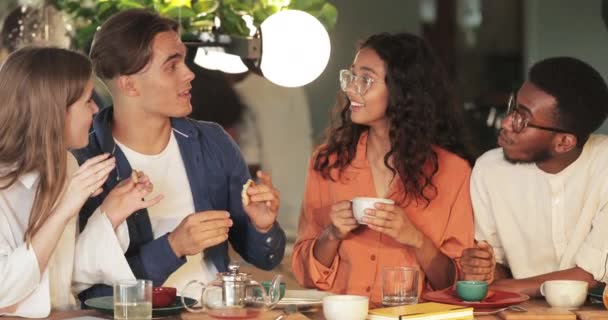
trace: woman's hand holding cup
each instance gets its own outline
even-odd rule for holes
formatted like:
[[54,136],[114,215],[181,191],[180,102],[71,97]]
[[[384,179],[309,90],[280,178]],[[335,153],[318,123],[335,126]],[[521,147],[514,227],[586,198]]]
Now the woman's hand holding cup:
[[338,202],[331,207],[330,217],[332,224],[328,227],[330,228],[329,233],[330,237],[336,240],[341,240],[345,238],[351,231],[358,227],[359,224],[353,215],[352,206],[350,201],[345,200]]

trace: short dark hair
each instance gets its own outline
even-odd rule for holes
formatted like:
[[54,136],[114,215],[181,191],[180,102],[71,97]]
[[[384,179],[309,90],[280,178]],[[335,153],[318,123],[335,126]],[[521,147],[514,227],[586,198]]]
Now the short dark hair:
[[599,72],[586,63],[578,59],[570,57],[553,57],[539,61],[533,65],[528,74],[529,81],[541,90],[554,97],[557,102],[556,109],[557,121],[560,126],[576,135],[580,146],[586,142],[590,134],[599,128],[608,116],[608,87]]
[[178,31],[180,25],[172,20],[160,16],[154,12],[143,9],[132,9],[117,13],[108,19],[95,34],[90,54],[96,74],[103,79],[111,79],[119,75],[129,75],[137,73],[147,65],[152,58],[152,46],[154,38],[158,33],[169,31]]

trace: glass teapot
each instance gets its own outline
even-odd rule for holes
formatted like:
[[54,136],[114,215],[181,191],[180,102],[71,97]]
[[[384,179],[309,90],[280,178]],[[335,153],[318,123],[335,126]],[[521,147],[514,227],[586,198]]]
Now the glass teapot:
[[198,280],[190,281],[181,292],[185,292],[191,285],[196,284],[202,286],[202,290],[200,303],[203,307],[193,308],[187,306],[182,295],[181,299],[184,306],[188,311],[197,313],[205,311],[211,316],[217,318],[256,318],[261,311],[272,309],[280,299],[280,289],[281,275],[276,275],[273,279],[267,294],[263,286],[259,283],[251,279],[250,274],[239,272],[239,265],[236,263],[229,263],[228,272],[221,272],[217,274],[217,278],[206,285]]

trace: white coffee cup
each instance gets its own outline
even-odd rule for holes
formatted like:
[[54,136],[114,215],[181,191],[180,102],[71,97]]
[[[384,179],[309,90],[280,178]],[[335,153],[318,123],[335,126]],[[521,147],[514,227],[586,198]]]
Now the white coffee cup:
[[374,205],[377,203],[394,204],[393,200],[381,198],[363,197],[357,197],[352,199],[352,208],[353,214],[355,218],[359,224],[366,224],[362,220],[365,215],[365,209],[375,209]]
[[551,280],[543,283],[540,287],[541,294],[545,297],[549,305],[558,308],[577,308],[584,304],[587,296],[588,288],[588,283],[584,281],[570,280]]
[[365,296],[349,295],[331,295],[323,298],[323,313],[326,320],[341,320],[345,319],[352,320],[365,320],[368,314],[369,298]]

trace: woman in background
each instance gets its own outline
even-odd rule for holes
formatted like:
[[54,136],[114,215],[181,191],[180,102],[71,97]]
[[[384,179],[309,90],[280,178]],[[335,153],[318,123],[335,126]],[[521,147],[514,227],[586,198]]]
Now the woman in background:
[[0,176],[0,280],[0,315],[15,315],[27,317],[47,317],[51,310],[75,308],[77,304],[71,291],[72,276],[78,274],[81,283],[86,283],[90,277],[93,284],[101,274],[110,278],[133,278],[123,255],[123,249],[116,236],[124,220],[135,210],[156,204],[160,197],[144,202],[143,197],[151,192],[152,186],[145,175],[139,174],[138,184],[130,179],[119,188],[114,189],[98,210],[96,223],[90,224],[77,235],[76,220],[80,209],[88,198],[99,195],[110,172],[115,166],[115,160],[106,154],[90,159],[79,168],[67,150],[86,146],[93,113],[97,112],[97,106],[91,99],[93,84],[92,66],[88,58],[80,54],[63,49],[30,47],[14,51],[0,69]]
[[[473,218],[469,192],[470,167],[462,133],[459,112],[451,96],[446,75],[438,59],[423,40],[411,34],[383,34],[372,35],[361,45],[350,69],[340,71],[340,83],[346,99],[342,105],[338,105],[339,117],[328,131],[327,140],[316,152],[310,161],[297,239],[292,262],[296,278],[301,285],[339,293],[370,296],[372,304],[381,302],[382,266],[408,266],[420,268],[421,289],[442,289],[452,285],[456,275],[453,259],[459,257],[463,249],[473,244]],[[375,209],[370,209],[363,221],[367,226],[359,225],[353,216],[350,200],[355,197],[379,197],[394,200],[394,205],[375,203]]]

